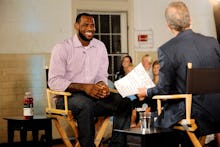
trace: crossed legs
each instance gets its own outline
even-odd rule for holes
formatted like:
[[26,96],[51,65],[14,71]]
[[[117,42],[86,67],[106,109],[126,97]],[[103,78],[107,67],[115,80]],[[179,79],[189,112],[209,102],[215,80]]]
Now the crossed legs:
[[[80,92],[76,93],[73,93],[71,97],[68,98],[68,107],[72,112],[77,121],[78,125],[79,135],[79,140],[81,147],[94,147],[95,130],[94,119],[95,117],[100,116],[113,116],[113,128],[121,129],[128,128],[129,128],[130,122],[131,109],[130,106],[130,100],[122,98],[119,94],[115,93],[111,93],[109,97],[104,99],[100,99],[98,100],[90,97],[84,93]],[[113,134],[112,138],[112,142],[117,143],[124,143],[122,137],[121,137],[117,134]],[[58,100],[57,107],[61,104],[62,105],[63,103],[62,98],[59,102]],[[124,146],[119,144],[118,146]]]

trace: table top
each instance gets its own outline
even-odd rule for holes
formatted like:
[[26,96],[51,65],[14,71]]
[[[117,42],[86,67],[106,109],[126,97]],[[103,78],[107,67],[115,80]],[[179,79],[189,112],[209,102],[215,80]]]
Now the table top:
[[130,128],[122,130],[118,129],[114,129],[114,131],[128,134],[139,135],[146,135],[155,134],[164,133],[173,132],[174,130],[175,129],[167,128],[153,128],[142,130],[140,129],[142,128]]
[[27,121],[32,120],[37,120],[48,119],[52,119],[46,116],[40,115],[34,115],[34,117],[30,119],[25,119],[23,116],[13,116],[5,117],[2,119],[9,120],[22,120],[26,121],[27,120]]

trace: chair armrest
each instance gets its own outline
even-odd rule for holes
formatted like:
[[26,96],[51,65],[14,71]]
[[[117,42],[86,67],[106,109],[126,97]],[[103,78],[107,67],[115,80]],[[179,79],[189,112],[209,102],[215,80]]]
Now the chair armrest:
[[118,93],[118,90],[116,89],[110,89],[110,92],[117,93]]
[[171,95],[157,95],[153,96],[152,100],[153,99],[157,99],[164,100],[171,99],[175,99],[186,98],[188,94],[173,94]]
[[162,110],[161,104],[161,100],[166,100],[171,99],[169,100],[176,99],[180,99],[184,98],[185,99],[186,109],[186,118],[187,122],[190,122],[191,116],[191,112],[192,98],[192,94],[172,94],[170,95],[156,95],[152,97],[152,99],[156,99],[157,101],[157,105],[158,115],[160,115]]
[[56,91],[49,89],[47,90],[52,94],[58,95],[71,96],[71,93],[69,92]]
[[[68,96],[71,96],[71,93],[69,92],[55,91],[48,88],[47,87],[47,92],[48,108],[45,110],[48,112],[52,112],[61,114],[66,115],[68,115],[68,110],[69,112],[68,107]],[[64,100],[64,110],[61,110],[52,108],[51,99],[52,99],[52,95],[58,95],[63,96]]]

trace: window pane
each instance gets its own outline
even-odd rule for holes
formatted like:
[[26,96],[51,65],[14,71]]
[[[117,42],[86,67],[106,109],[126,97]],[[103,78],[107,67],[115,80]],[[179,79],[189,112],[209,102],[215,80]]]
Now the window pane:
[[120,15],[113,15],[111,16],[112,22],[112,33],[120,33],[121,32],[120,27],[121,26],[120,21]]
[[117,71],[120,71],[121,63],[121,61],[122,57],[120,56],[114,56],[114,63],[118,63],[116,64],[114,64],[114,73],[115,75]]
[[112,53],[110,51],[110,35],[101,35],[101,41],[103,41],[107,49],[108,53]]
[[121,36],[119,35],[113,35],[112,38],[112,52],[115,53],[121,53]]
[[99,27],[98,15],[93,15],[95,23],[96,32],[94,33],[99,33],[99,30],[98,27],[99,29],[98,25]]
[[110,33],[109,28],[109,15],[100,15],[101,29],[101,33]]
[[108,56],[109,60],[109,64],[108,71],[109,74],[112,74],[112,69],[113,71],[112,66],[113,68],[112,64],[113,60],[112,62],[112,56]]
[[98,35],[94,35],[94,38],[98,39],[99,41],[100,39]]

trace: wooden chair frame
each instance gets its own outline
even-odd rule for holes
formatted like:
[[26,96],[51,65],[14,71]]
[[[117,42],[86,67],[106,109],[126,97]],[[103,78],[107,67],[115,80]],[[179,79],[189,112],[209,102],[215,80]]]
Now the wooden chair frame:
[[[80,144],[78,139],[79,137],[78,131],[77,122],[72,114],[71,110],[68,109],[68,96],[72,96],[70,92],[66,92],[54,91],[48,88],[48,85],[46,91],[47,96],[47,100],[48,106],[46,109],[46,113],[48,117],[53,118],[53,120],[58,131],[64,143],[67,147],[80,147]],[[110,120],[110,116],[106,117],[99,117],[102,119],[98,119],[98,123],[97,121],[95,128],[98,130],[96,130],[96,134],[94,142],[96,146],[97,147],[99,147],[100,144],[107,128],[108,124]],[[73,145],[70,139],[68,137],[65,130],[63,128],[61,123],[60,122],[61,120],[65,120],[68,122],[72,129],[73,130],[75,143]],[[64,101],[64,109],[56,109],[54,105],[53,104],[53,97],[56,95],[58,95],[63,97]],[[46,66],[46,72],[48,75],[48,69]],[[101,127],[96,125],[100,125],[101,123]],[[47,77],[46,77],[47,79],[49,78]]]
[[[211,68],[202,73],[198,70],[205,70],[203,69],[198,69],[197,73],[201,74],[205,74],[202,76],[207,76],[208,74],[211,78],[212,79],[199,80],[191,84],[190,81],[192,78],[196,78],[196,76],[188,76],[191,74],[192,70],[192,63],[188,63],[187,66],[187,92],[186,94],[182,94],[164,95],[156,95],[152,98],[157,100],[157,105],[158,115],[160,115],[162,110],[161,104],[161,100],[162,101],[170,99],[185,99],[186,113],[186,118],[178,122],[179,123],[172,128],[176,129],[186,131],[188,135],[194,146],[198,147],[202,147],[205,143],[206,136],[203,136],[199,138],[197,138],[194,132],[197,128],[197,126],[194,119],[191,119],[192,96],[192,94],[197,94],[212,93],[216,93],[216,92],[220,93],[220,86],[218,86],[220,82],[219,73],[220,75],[220,69],[215,69]],[[200,89],[195,86],[199,84],[200,85],[204,84],[207,85],[204,89]],[[216,78],[214,79],[213,80],[212,78]]]

